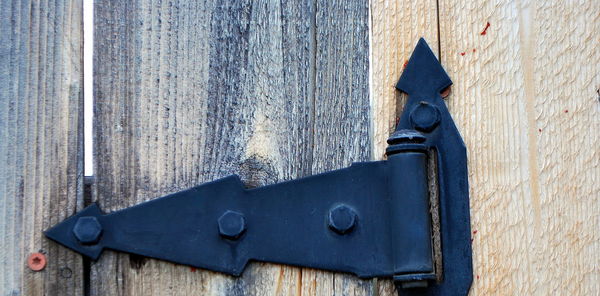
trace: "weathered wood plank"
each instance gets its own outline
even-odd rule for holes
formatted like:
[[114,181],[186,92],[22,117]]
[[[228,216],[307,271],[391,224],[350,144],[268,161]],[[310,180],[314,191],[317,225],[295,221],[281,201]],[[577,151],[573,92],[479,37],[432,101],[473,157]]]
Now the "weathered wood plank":
[[[313,174],[349,166],[352,162],[372,160],[372,137],[369,91],[369,12],[368,1],[336,1],[324,0],[316,2],[315,33],[316,44],[315,83],[315,113],[313,127],[314,131],[312,169]],[[312,270],[303,273],[303,281],[315,282],[314,293],[310,294],[311,290],[303,290],[302,295],[372,295],[375,289],[371,280],[361,280],[350,274],[334,273]]]
[[[303,176],[346,165],[355,160],[371,159],[368,81],[368,2],[354,4],[293,1],[238,3],[209,2],[197,4],[143,1],[134,4],[123,1],[97,1],[96,6],[96,53],[95,62],[97,199],[105,210],[111,211],[233,173],[239,173],[250,187]],[[144,260],[108,252],[92,268],[92,295],[147,294],[281,295],[349,293],[368,294],[372,288],[369,282],[359,282],[353,277],[271,264],[251,264],[240,280],[218,274],[152,260]],[[333,154],[337,145],[345,147]]]
[[[197,3],[158,1],[97,1],[95,14],[96,66],[96,127],[97,199],[104,210],[111,211],[234,173],[240,174],[248,186],[257,186],[310,174],[313,98],[310,89],[311,46],[310,23],[312,8],[300,1],[267,1],[249,2],[209,1]],[[92,268],[92,295],[194,295],[295,294],[300,287],[301,275],[299,268],[252,263],[240,279],[178,265],[108,252]]]
[[[44,238],[42,231],[71,215],[83,206],[82,193],[83,184],[82,137],[82,1],[59,1],[50,2],[26,1],[0,1],[0,218],[0,295],[83,295],[83,273],[82,260],[80,256]],[[31,271],[27,266],[27,259],[30,253],[43,252],[47,260],[46,268],[38,272]]]
[[[475,277],[471,295],[501,294],[506,295],[597,295],[600,290],[600,231],[599,134],[596,129],[600,126],[600,111],[598,98],[600,54],[597,35],[600,30],[600,7],[593,1],[550,3],[530,1],[485,1],[481,2],[440,0],[441,49],[443,62],[454,82],[448,105],[468,146],[471,196]],[[482,36],[487,21],[491,25]]]

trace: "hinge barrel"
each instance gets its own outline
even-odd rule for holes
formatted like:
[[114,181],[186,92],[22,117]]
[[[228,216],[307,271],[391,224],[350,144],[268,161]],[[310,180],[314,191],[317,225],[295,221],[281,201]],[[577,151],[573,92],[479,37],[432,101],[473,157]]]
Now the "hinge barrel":
[[[432,253],[431,232],[431,219],[429,211],[429,197],[427,180],[427,155],[425,151],[407,151],[391,155],[388,160],[390,167],[389,173],[390,195],[393,200],[391,204],[392,209],[391,220],[393,227],[391,239],[394,253],[394,274],[398,275],[409,274],[429,274],[434,272]],[[410,170],[402,169],[408,167],[413,168]]]
[[[390,193],[393,200],[391,218],[393,229],[391,240],[394,257],[394,281],[403,287],[409,282],[418,286],[427,286],[427,280],[432,280],[436,277],[433,257],[429,186],[428,166],[429,162],[429,148],[423,144],[427,138],[415,130],[401,129],[393,133],[388,140],[389,146],[386,152],[388,156]],[[411,167],[411,170],[403,170],[402,167]]]

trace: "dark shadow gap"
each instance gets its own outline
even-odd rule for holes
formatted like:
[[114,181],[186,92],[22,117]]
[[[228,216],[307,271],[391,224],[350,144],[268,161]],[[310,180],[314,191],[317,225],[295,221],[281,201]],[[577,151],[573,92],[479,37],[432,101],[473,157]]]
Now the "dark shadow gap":
[[[91,280],[91,260],[85,256],[81,256],[83,257],[83,291],[85,296],[90,296]],[[92,202],[92,190],[95,179],[93,176],[84,176],[84,184],[83,197],[84,207],[89,206]]]
[[436,0],[436,7],[437,23],[437,27],[438,55],[438,59],[442,64],[441,45],[441,39],[440,20],[440,11],[439,0]]

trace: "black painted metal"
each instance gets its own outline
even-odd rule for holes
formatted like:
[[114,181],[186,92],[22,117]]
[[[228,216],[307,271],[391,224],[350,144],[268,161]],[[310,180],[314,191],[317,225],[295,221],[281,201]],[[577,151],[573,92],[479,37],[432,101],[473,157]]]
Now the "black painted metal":
[[[461,138],[440,95],[440,91],[452,83],[425,42],[421,38],[397,85],[398,89],[410,95],[396,132],[388,139],[387,160],[354,164],[348,168],[254,189],[245,189],[237,175],[228,177],[108,214],[103,214],[97,205],[92,205],[48,230],[46,236],[92,259],[97,259],[105,248],[122,251],[239,276],[249,260],[288,264],[356,274],[361,277],[393,277],[400,287],[422,287],[399,290],[400,294],[415,295],[463,295],[468,293],[472,278],[466,150]],[[437,159],[437,176],[443,261],[443,279],[437,282],[433,254],[428,167],[429,157]]]

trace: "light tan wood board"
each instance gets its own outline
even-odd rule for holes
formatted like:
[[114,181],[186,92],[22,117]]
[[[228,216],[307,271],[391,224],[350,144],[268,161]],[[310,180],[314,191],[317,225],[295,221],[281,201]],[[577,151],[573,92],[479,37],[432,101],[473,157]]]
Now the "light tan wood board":
[[[0,1],[0,295],[82,295],[84,273],[81,256],[45,239],[41,232],[83,208],[82,116],[82,1]],[[46,258],[46,268],[40,271],[33,271],[26,266],[29,254],[42,252]]]
[[[594,1],[492,1],[482,2],[439,0],[441,59],[454,84],[447,104],[468,146],[474,262],[474,280],[470,295],[600,295],[600,161],[600,52],[599,48],[600,6]],[[481,35],[488,22],[490,27]]]
[[396,90],[395,86],[419,38],[424,37],[437,57],[439,48],[438,35],[437,4],[435,0],[431,1],[404,1],[382,0],[370,0],[371,23],[370,34],[371,66],[370,70],[371,88],[370,94],[372,105],[372,114],[374,130],[372,142],[375,160],[383,159],[387,145],[386,141],[393,129],[405,103],[405,95]]

